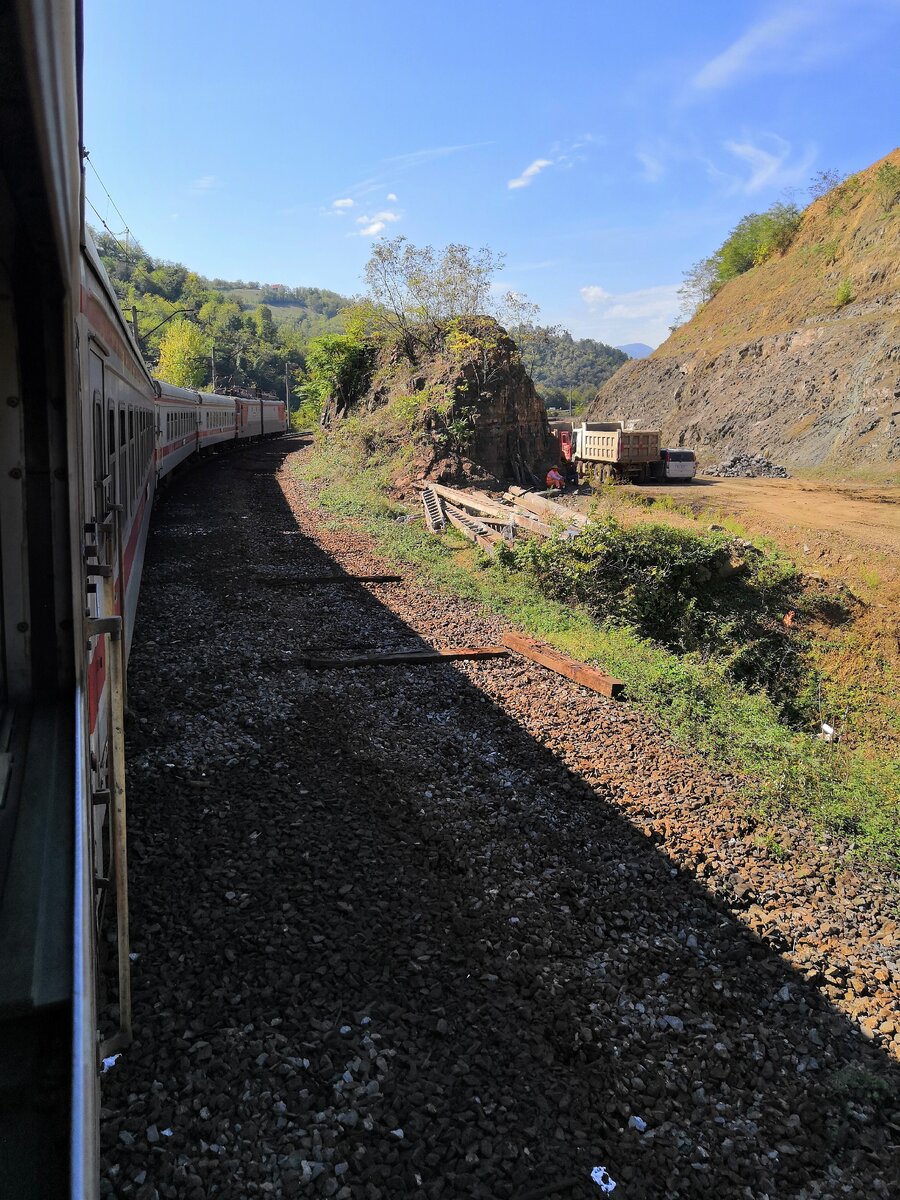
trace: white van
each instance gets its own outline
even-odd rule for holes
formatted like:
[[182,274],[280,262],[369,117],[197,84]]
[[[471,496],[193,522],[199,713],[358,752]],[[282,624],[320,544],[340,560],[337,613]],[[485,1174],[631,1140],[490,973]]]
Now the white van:
[[689,481],[696,477],[697,467],[695,454],[692,450],[676,448],[674,449],[661,449],[660,454],[660,461],[663,475],[666,480]]

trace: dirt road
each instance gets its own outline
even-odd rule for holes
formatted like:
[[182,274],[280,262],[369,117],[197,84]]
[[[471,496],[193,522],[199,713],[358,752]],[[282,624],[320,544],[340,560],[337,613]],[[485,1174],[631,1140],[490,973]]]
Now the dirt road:
[[[642,497],[689,508],[696,517],[711,522],[727,518],[736,519],[750,534],[771,536],[802,565],[850,578],[879,576],[884,582],[900,579],[900,486],[827,483],[797,479],[740,479],[700,477],[691,484],[621,488],[622,498]],[[591,504],[590,498],[579,498],[577,506],[587,511]]]

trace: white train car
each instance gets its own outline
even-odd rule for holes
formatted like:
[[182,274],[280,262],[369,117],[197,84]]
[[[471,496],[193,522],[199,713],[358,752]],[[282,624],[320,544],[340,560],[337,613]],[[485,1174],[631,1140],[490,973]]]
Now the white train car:
[[200,413],[199,446],[201,454],[217,446],[228,443],[233,444],[237,438],[237,420],[238,412],[235,398],[210,393],[200,392]]
[[[26,1200],[93,1200],[98,1191],[98,1099],[101,1056],[129,1043],[131,1036],[124,758],[125,673],[153,501],[158,481],[199,451],[285,431],[284,404],[268,400],[241,401],[153,383],[83,223],[80,72],[81,0],[12,0],[0,7],[0,76],[3,80],[0,151],[0,491],[0,1054],[4,1098],[0,1108],[0,1196]],[[97,932],[107,906],[116,911],[118,990],[108,981],[119,1010],[119,1028],[99,1041]]]
[[158,392],[156,407],[156,454],[157,478],[162,479],[199,449],[201,396],[197,391],[174,386],[160,381],[156,381]]
[[[98,1044],[96,1007],[95,882],[93,871],[88,675],[99,605],[111,589],[112,575],[92,574],[99,561],[85,559],[85,523],[96,509],[95,480],[110,491],[113,477],[93,470],[93,439],[108,447],[108,419],[101,400],[102,424],[93,425],[90,363],[95,346],[104,364],[116,356],[102,328],[90,329],[91,311],[106,308],[89,261],[82,276],[79,58],[82,10],[77,0],[12,0],[0,6],[0,72],[4,93],[0,142],[0,576],[0,1058],[4,1097],[0,1110],[0,1195],[30,1200],[97,1195]],[[129,407],[144,410],[142,388],[110,366],[111,394],[115,393],[115,487],[130,488],[120,481],[119,404]]]

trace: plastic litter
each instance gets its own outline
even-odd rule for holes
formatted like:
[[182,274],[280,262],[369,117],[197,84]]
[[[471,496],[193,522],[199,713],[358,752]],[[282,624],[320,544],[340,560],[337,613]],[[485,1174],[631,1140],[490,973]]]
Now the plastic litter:
[[604,1166],[595,1166],[591,1172],[591,1178],[605,1194],[611,1193],[617,1186],[615,1181],[611,1178],[607,1170]]
[[102,1073],[105,1073],[113,1067],[121,1056],[121,1053],[117,1053],[102,1059]]
[[628,1127],[642,1133],[647,1129],[647,1124],[640,1116],[632,1115],[628,1121]]
[[397,1128],[390,1131],[392,1135],[399,1139],[404,1139],[404,1132],[402,1128]]

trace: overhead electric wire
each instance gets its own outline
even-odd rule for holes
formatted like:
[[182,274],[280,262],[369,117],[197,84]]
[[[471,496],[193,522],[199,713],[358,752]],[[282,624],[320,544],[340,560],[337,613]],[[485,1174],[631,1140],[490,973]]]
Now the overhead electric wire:
[[[106,230],[123,252],[127,259],[129,252],[127,244],[123,244],[116,233],[110,227],[89,198],[85,194],[85,201],[92,210],[103,227]],[[126,232],[131,232],[129,231],[126,226]]]
[[[99,174],[90,157],[90,152],[85,149],[84,154],[85,160],[90,167],[96,177],[112,206],[121,219],[126,235],[132,235],[127,222],[111,195],[108,189]],[[95,206],[91,205],[92,209]]]

